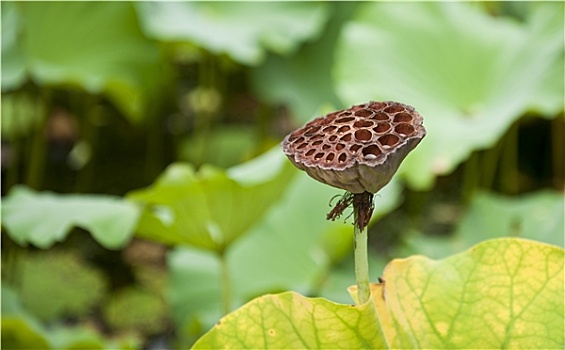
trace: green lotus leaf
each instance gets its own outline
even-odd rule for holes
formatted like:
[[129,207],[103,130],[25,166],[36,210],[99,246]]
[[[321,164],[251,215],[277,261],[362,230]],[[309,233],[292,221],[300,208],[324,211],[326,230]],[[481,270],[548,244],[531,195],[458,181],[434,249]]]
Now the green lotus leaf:
[[213,330],[205,335],[195,344],[194,349],[242,348],[281,349],[337,349],[384,348],[385,344],[382,334],[374,329],[378,320],[375,307],[372,301],[360,306],[336,304],[321,298],[310,299],[292,292],[275,295],[268,295],[255,299],[238,310],[225,317],[215,326]]
[[456,232],[456,236],[460,235],[464,237],[475,237],[474,240],[469,240],[470,244],[475,244],[482,240],[493,238],[492,234],[497,232],[511,236],[532,239],[563,247],[565,246],[563,231],[565,224],[565,198],[562,192],[540,191],[515,197],[509,197],[483,192],[476,195],[469,209],[462,219]]
[[255,159],[232,168],[226,171],[212,166],[205,165],[196,173],[190,164],[176,163],[170,166],[149,188],[135,191],[128,194],[129,199],[144,206],[144,210],[137,229],[138,236],[168,244],[187,244],[214,251],[222,251],[259,221],[270,205],[278,199],[295,170],[276,148]]
[[26,2],[18,5],[20,30],[18,40],[18,50],[9,50],[10,56],[19,52],[25,63],[25,69],[32,80],[41,85],[77,85],[91,93],[106,93],[131,120],[138,120],[145,111],[149,91],[159,80],[159,52],[157,46],[145,38],[138,27],[136,15],[133,4],[122,2],[67,2]]
[[563,231],[565,224],[565,201],[562,193],[545,190],[522,195],[509,197],[486,192],[479,192],[474,195],[469,207],[461,219],[453,235],[447,238],[441,238],[432,236],[414,235],[408,238],[408,252],[420,254],[435,258],[441,258],[470,247],[482,241],[502,236],[517,237],[531,239],[558,246],[565,247]]
[[[507,238],[483,242],[467,251],[442,260],[432,260],[422,256],[393,260],[386,268],[383,275],[384,284],[372,285],[372,298],[367,304],[354,306],[333,303],[321,298],[309,299],[293,293],[264,296],[254,300],[224,318],[195,344],[195,348],[325,348],[330,349],[371,348],[395,349],[428,348],[476,349],[481,348],[562,348],[565,343],[565,317],[562,312],[565,305],[564,274],[565,251],[561,248],[523,239]],[[355,287],[349,290],[355,300]]]
[[[405,161],[402,168],[411,186],[420,189],[430,189],[436,175],[449,173],[474,150],[488,148],[495,144],[514,121],[526,112],[534,108],[556,116],[563,108],[564,82],[560,74],[564,47],[563,34],[563,3],[544,3],[531,7],[531,15],[522,23],[507,17],[492,17],[473,4],[467,3],[437,2],[398,3],[371,2],[362,5],[353,21],[349,22],[343,31],[336,53],[335,79],[338,95],[346,104],[354,104],[373,99],[399,101],[414,106],[424,117],[424,123],[428,131],[427,136]],[[539,100],[540,91],[549,95]]]
[[380,310],[379,317],[392,326],[385,331],[389,348],[485,349],[518,348],[542,349],[562,348],[565,343],[564,288],[564,250],[557,247],[523,239],[503,238],[484,242],[463,253],[438,261],[419,256],[392,261],[384,271],[385,289],[383,294],[385,307]]
[[25,319],[19,317],[7,316],[2,316],[1,323],[1,327],[2,335],[1,339],[4,349],[20,349],[24,350],[33,349],[51,349],[47,340],[38,330],[33,328]]
[[231,125],[216,128],[208,132],[198,133],[183,138],[177,149],[179,160],[183,161],[199,163],[204,162],[224,168],[234,166],[249,159],[250,155],[253,155],[257,147],[257,142],[256,137],[257,133],[256,126],[242,126]]
[[220,262],[216,254],[198,249],[187,247],[178,247],[169,252],[167,259],[167,265],[170,272],[169,287],[167,291],[168,301],[171,307],[171,314],[178,330],[178,337],[184,348],[189,346],[207,330],[214,325],[221,316],[222,290],[222,283],[220,275]]
[[134,350],[142,348],[142,340],[134,335],[125,333],[109,338],[98,332],[92,326],[86,325],[78,325],[69,327],[61,326],[50,328],[49,333],[49,339],[53,349],[62,350],[82,350],[86,349],[91,350]]
[[164,41],[187,41],[217,54],[227,54],[234,60],[243,64],[254,65],[262,61],[267,49],[282,54],[293,51],[300,43],[318,34],[327,16],[326,5],[322,3],[294,3],[274,2],[270,3],[220,2],[143,2],[137,4],[142,25],[148,36]]
[[50,332],[50,337],[55,349],[76,350],[80,349],[99,350],[105,350],[104,339],[101,335],[96,333],[93,329],[75,327],[73,328],[60,328]]
[[3,92],[20,86],[25,81],[25,67],[23,55],[21,49],[17,44],[18,33],[20,29],[18,14],[15,3],[11,2],[3,2],[0,4],[1,8],[1,56],[2,62],[1,73],[1,88]]
[[340,32],[344,25],[351,18],[355,8],[359,6],[359,2],[330,2],[329,6],[330,18],[321,36],[318,40],[306,43],[295,53],[287,56],[269,55],[264,63],[251,71],[251,76],[254,90],[261,99],[276,105],[284,105],[289,107],[297,121],[303,124],[315,117],[343,107],[336,94],[331,72],[334,64],[334,48]]
[[48,248],[56,242],[63,241],[73,227],[80,227],[90,232],[95,240],[107,248],[112,249],[117,249],[124,246],[131,237],[139,216],[139,211],[136,206],[117,197],[105,195],[61,195],[48,192],[36,192],[24,186],[14,186],[2,201],[2,224],[7,230],[8,235],[15,241],[22,245],[30,243],[42,248]]

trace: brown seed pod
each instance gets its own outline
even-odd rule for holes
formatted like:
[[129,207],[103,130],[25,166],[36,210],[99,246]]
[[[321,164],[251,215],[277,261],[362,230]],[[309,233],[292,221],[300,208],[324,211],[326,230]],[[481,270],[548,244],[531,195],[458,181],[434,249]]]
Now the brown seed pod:
[[283,151],[295,166],[305,171],[313,178],[321,182],[356,194],[366,192],[374,194],[388,183],[407,154],[419,143],[426,133],[421,115],[411,106],[391,101],[385,102],[371,102],[353,106],[348,109],[333,112],[312,121],[288,135],[282,142]]

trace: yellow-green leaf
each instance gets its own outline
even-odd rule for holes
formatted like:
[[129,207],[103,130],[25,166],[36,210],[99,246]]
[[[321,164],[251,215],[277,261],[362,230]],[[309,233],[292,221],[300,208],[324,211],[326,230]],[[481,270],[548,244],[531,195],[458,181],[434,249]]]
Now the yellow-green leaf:
[[267,295],[256,299],[234,312],[223,318],[210,332],[205,335],[195,344],[194,349],[200,349],[237,348],[242,349],[330,349],[384,348],[385,344],[383,335],[374,327],[377,321],[376,310],[372,302],[357,306],[337,304],[321,298],[306,298],[291,291],[276,295]]
[[503,348],[533,348],[538,349],[563,348],[565,343],[564,334],[564,251],[558,247],[521,239],[506,238],[484,242],[463,253],[441,260],[433,260],[420,256],[393,261],[386,267],[383,278],[386,282],[384,295],[386,308],[379,312],[381,319],[390,319],[394,327],[391,333],[386,332],[390,348],[441,348],[445,349],[480,348],[498,349]]

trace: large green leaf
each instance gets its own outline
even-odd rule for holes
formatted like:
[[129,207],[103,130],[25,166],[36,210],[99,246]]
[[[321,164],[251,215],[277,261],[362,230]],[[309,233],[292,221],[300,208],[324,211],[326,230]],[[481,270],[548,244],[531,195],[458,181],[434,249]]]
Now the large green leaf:
[[254,300],[223,319],[196,343],[195,348],[330,348],[335,349],[368,348],[406,349],[413,348],[457,349],[498,348],[562,348],[565,343],[564,328],[564,251],[557,247],[526,240],[510,238],[486,241],[465,252],[443,260],[435,261],[422,256],[392,261],[383,272],[384,284],[372,285],[372,301],[358,306],[336,304],[323,299],[308,299],[292,293],[265,296]]
[[21,33],[18,41],[28,74],[39,84],[75,84],[92,93],[107,93],[128,116],[137,119],[143,114],[146,106],[149,88],[158,81],[159,56],[157,47],[142,36],[132,4],[123,2],[29,2],[19,4]]
[[479,192],[473,198],[469,207],[461,219],[453,235],[448,238],[442,237],[426,236],[419,234],[411,236],[408,240],[407,251],[436,258],[441,258],[470,247],[484,240],[502,236],[514,236],[531,239],[559,246],[565,247],[563,232],[565,225],[565,199],[562,193],[547,191],[538,192],[512,197],[503,196],[485,192]]
[[49,330],[49,338],[53,348],[59,350],[80,350],[84,349],[93,350],[134,350],[142,348],[142,340],[131,334],[121,334],[117,337],[109,338],[97,332],[92,326],[85,325],[70,327],[55,327]]
[[375,349],[384,348],[385,344],[382,334],[374,329],[378,319],[373,302],[361,306],[340,305],[321,298],[309,299],[292,292],[281,294],[264,296],[254,300],[240,309],[222,319],[211,332],[207,334],[195,344],[194,349],[244,348],[279,349],[352,349],[371,348]]
[[295,170],[277,148],[253,160],[225,171],[215,167],[205,165],[196,173],[190,164],[176,163],[170,166],[156,181],[150,188],[132,192],[127,196],[131,200],[144,205],[144,211],[137,229],[139,236],[169,244],[188,244],[201,248],[221,252],[259,221],[271,204],[275,202],[284,189]]
[[1,58],[2,62],[1,71],[1,88],[2,92],[18,87],[25,79],[25,65],[23,55],[17,43],[18,33],[20,29],[17,10],[15,2],[1,2]]
[[565,239],[563,232],[565,225],[565,198],[563,193],[548,191],[542,191],[514,197],[509,197],[483,192],[477,194],[474,198],[471,206],[462,219],[456,232],[456,236],[469,237],[475,237],[469,241],[470,245],[494,237],[495,233],[510,236],[532,239],[563,247],[565,247]]
[[188,347],[221,317],[222,285],[220,274],[220,262],[216,255],[210,252],[186,247],[177,247],[170,252],[167,257],[167,264],[170,272],[169,285],[167,293],[168,303],[177,328],[179,341]]
[[[474,150],[492,146],[518,117],[533,107],[554,115],[563,109],[564,83],[558,65],[563,62],[563,3],[547,3],[531,6],[530,15],[523,24],[505,17],[494,18],[481,11],[480,7],[469,3],[431,2],[407,3],[374,3],[364,4],[353,21],[346,26],[338,46],[335,76],[339,96],[349,105],[372,99],[400,101],[414,106],[423,116],[428,133],[420,145],[402,165],[410,184],[420,189],[431,188],[435,175],[449,173]],[[533,100],[540,96],[540,88],[549,95],[542,100]]]
[[20,349],[24,350],[35,349],[40,349],[44,350],[51,349],[45,335],[31,324],[25,318],[13,316],[2,316],[1,323],[1,340],[4,349],[14,349],[12,350]]
[[259,63],[263,58],[267,49],[283,54],[292,51],[302,42],[318,34],[326,17],[326,6],[322,3],[297,3],[273,2],[269,3],[249,2],[143,2],[137,5],[143,26],[148,35],[164,41],[187,41],[217,54],[225,53],[238,62],[251,65]]
[[183,138],[177,149],[179,160],[190,162],[200,162],[205,161],[210,164],[225,168],[238,164],[248,159],[257,148],[257,133],[256,126],[244,126],[228,125],[218,127],[208,132],[194,134]]
[[322,35],[318,40],[307,43],[301,47],[299,51],[289,56],[269,55],[264,63],[251,71],[251,76],[254,90],[264,100],[276,105],[288,105],[299,123],[304,123],[314,117],[316,113],[330,112],[324,109],[332,109],[341,108],[342,105],[336,95],[331,72],[334,62],[334,48],[342,26],[351,18],[355,8],[359,6],[359,2],[330,2],[331,16]]
[[48,192],[36,192],[24,186],[16,186],[10,190],[9,195],[2,200],[2,225],[6,227],[8,235],[15,241],[21,244],[31,243],[41,248],[48,248],[56,242],[63,241],[72,228],[76,226],[90,231],[94,239],[107,248],[114,249],[122,247],[129,241],[139,217],[139,209],[134,205],[124,201],[117,197],[104,195],[60,195]]
[[394,261],[385,269],[383,277],[385,281],[384,306],[379,313],[382,322],[391,326],[385,332],[390,348],[480,349],[522,348],[539,349],[561,348],[565,345],[564,286],[564,250],[557,247],[526,240],[507,238],[484,242],[461,254],[442,260],[436,261],[420,256]]

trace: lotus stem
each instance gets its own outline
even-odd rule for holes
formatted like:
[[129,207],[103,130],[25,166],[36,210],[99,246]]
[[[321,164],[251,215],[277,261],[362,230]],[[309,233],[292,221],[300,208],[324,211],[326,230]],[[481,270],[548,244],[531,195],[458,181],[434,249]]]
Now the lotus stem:
[[219,255],[220,261],[220,265],[222,284],[222,292],[223,306],[222,310],[224,315],[227,315],[231,310],[231,302],[232,294],[231,281],[229,273],[226,251],[224,249]]
[[354,250],[355,272],[357,287],[357,297],[359,305],[366,303],[369,299],[370,295],[369,282],[369,274],[368,257],[367,244],[368,238],[367,229],[367,225],[363,223],[362,216],[363,205],[358,201],[353,200],[354,222]]

